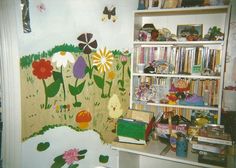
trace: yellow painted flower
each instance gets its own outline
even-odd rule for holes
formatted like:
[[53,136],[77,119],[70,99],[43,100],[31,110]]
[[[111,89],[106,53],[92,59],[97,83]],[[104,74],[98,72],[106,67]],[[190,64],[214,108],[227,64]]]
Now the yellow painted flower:
[[102,73],[107,71],[110,70],[110,69],[112,65],[112,60],[114,59],[113,55],[110,51],[105,48],[104,49],[104,50],[101,49],[94,54],[92,58],[93,58],[93,65],[96,66],[97,66],[99,73]]
[[108,74],[108,79],[113,80],[114,79],[116,74],[115,73],[114,71],[110,71]]

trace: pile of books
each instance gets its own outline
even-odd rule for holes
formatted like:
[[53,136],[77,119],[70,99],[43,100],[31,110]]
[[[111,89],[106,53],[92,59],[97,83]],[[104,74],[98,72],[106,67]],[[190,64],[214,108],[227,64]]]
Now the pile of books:
[[126,143],[139,144],[146,145],[149,139],[149,136],[152,130],[154,121],[155,121],[154,116],[155,115],[151,112],[143,111],[132,110],[129,110],[127,116],[124,118],[122,118],[118,119],[117,124],[117,141],[119,142]]
[[224,126],[222,125],[216,125],[210,124],[203,127],[205,128],[200,129],[199,134],[198,136],[193,138],[191,142],[192,144],[192,151],[198,153],[198,160],[200,163],[204,163],[209,164],[220,166],[226,166],[227,160],[227,152],[226,154],[227,147],[232,145],[233,143],[231,139],[230,134],[225,133],[224,130]]

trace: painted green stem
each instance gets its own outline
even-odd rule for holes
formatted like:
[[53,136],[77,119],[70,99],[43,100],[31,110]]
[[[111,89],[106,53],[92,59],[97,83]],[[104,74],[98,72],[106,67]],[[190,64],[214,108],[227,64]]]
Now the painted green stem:
[[64,96],[64,102],[66,98],[65,86],[63,77],[62,70],[63,67],[61,65],[61,72],[62,80],[62,84]]
[[102,93],[102,97],[105,97],[104,92],[105,80],[105,73],[104,71],[103,77],[103,81],[104,85],[103,83]]
[[113,81],[109,82],[108,81],[109,86],[108,97],[110,97],[110,94]]
[[[75,88],[77,86],[78,78],[77,78],[75,82]],[[75,96],[75,102],[77,102],[77,98],[75,94],[74,98]]]
[[89,54],[86,56],[88,56],[89,68],[89,74],[90,80],[92,78],[92,74],[93,68],[91,67],[91,63]]
[[122,79],[124,82],[124,77],[125,65],[123,65],[122,74]]
[[47,88],[46,83],[44,79],[42,79],[45,92],[45,101],[44,108],[47,109],[48,103],[48,98],[47,94],[46,89]]

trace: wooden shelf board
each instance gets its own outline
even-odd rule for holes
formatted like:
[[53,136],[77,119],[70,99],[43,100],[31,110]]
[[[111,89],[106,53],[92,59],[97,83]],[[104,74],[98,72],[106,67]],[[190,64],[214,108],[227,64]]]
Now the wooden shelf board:
[[155,77],[160,77],[175,78],[183,78],[198,79],[220,79],[220,76],[209,76],[193,75],[187,75],[171,74],[156,74],[140,73],[134,73],[131,75],[136,76],[140,76]]
[[146,145],[138,145],[125,143],[113,142],[112,145],[112,149],[116,150],[130,153],[140,155],[149,157],[154,158],[166,160],[176,162],[192,165],[205,167],[208,168],[222,168],[218,166],[217,166],[200,163],[198,162],[198,158],[197,154],[192,153],[191,150],[191,146],[189,145],[188,149],[188,153],[186,158],[178,157],[176,156],[175,152],[169,151],[165,156],[161,155],[160,154],[162,150],[166,147],[166,144],[162,143],[158,141],[151,141]]
[[188,109],[203,110],[210,110],[217,111],[219,110],[218,107],[206,106],[193,106],[177,105],[162,104],[160,103],[152,103],[141,101],[135,101],[134,99],[133,103],[138,104],[150,105],[155,106],[163,107],[178,108]]
[[212,45],[223,45],[224,43],[224,41],[134,41],[133,44],[136,45],[142,45],[142,47],[152,47],[158,45],[189,45],[194,46],[195,44],[195,46]]
[[156,9],[152,8],[148,10],[135,10],[134,13],[135,16],[153,16],[170,15],[183,15],[198,14],[202,14],[219,13],[227,13],[229,7],[228,5],[224,5],[222,6],[213,6],[195,7],[190,7],[180,8],[162,9]]

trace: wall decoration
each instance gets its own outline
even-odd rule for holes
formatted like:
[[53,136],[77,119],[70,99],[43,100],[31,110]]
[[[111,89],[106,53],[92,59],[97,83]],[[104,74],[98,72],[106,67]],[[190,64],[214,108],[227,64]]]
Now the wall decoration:
[[116,11],[116,7],[114,7],[112,6],[109,10],[107,6],[105,6],[103,11],[102,20],[103,21],[111,20],[111,21],[115,22],[117,20]]
[[92,117],[90,113],[91,112],[89,112],[85,110],[81,110],[76,116],[76,121],[78,124],[79,128],[84,129],[88,128],[89,124],[89,123],[92,119]]
[[38,144],[37,147],[37,151],[41,152],[47,150],[49,148],[50,144],[49,142],[42,142]]
[[93,36],[93,34],[89,33],[83,33],[85,34],[81,34],[77,39],[79,42],[79,48],[81,48],[85,55],[86,54],[87,54],[88,60],[89,65],[86,70],[89,74],[90,79],[92,78],[92,74],[94,66],[93,68],[91,64],[90,55],[88,54],[91,54],[93,49],[96,49],[97,47],[97,42],[96,40],[92,40]]
[[37,9],[41,12],[42,12],[46,11],[46,7],[45,7],[44,3],[41,3],[37,5]]
[[[101,96],[102,98],[106,98],[110,93],[106,94],[104,93],[105,81],[106,72],[110,70],[112,66],[112,62],[114,58],[112,53],[108,50],[105,47],[103,50],[101,49],[93,55],[93,66],[95,66],[100,74],[102,74],[103,77],[97,76],[99,75],[94,75],[94,80],[96,84],[102,91]],[[107,83],[110,84],[111,86],[111,83]]]
[[66,163],[68,166],[68,168],[76,168],[80,165],[76,162],[78,162],[83,159],[85,158],[85,154],[87,153],[87,150],[71,149],[69,150],[64,152],[64,154],[60,155],[55,158],[54,157],[54,162],[52,166],[51,164],[51,168],[60,168],[64,166]]
[[[97,42],[93,37],[93,33],[85,33],[78,36],[79,45],[75,46],[70,44],[64,44],[56,46],[50,50],[41,52],[34,54],[22,56],[20,60],[21,72],[21,87],[22,91],[21,95],[22,105],[22,140],[42,134],[47,130],[66,125],[77,131],[81,131],[93,129],[98,132],[104,142],[109,143],[116,137],[114,130],[116,123],[116,117],[124,114],[128,108],[129,104],[129,89],[130,67],[130,54],[128,51],[110,50],[105,47],[96,51]],[[111,112],[108,108],[109,101],[114,102],[116,106],[115,111]],[[77,117],[81,115],[83,119]],[[27,89],[27,93],[23,91]]]
[[109,159],[109,156],[105,155],[100,155],[99,158],[99,162],[102,163],[107,163]]
[[22,14],[23,28],[24,33],[30,33],[31,31],[30,21],[29,8],[29,1],[27,0],[21,0],[21,10]]

